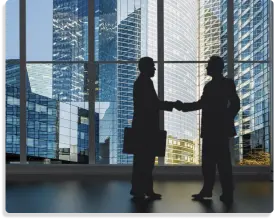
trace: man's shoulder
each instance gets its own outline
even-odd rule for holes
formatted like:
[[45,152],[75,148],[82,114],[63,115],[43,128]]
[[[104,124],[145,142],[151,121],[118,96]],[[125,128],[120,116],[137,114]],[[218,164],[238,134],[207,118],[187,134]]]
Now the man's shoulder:
[[224,77],[224,81],[227,85],[232,86],[234,85],[234,79]]
[[149,80],[143,77],[138,76],[134,83],[134,87],[135,89],[138,88],[142,88],[150,86],[151,84]]
[[138,85],[138,84],[142,83],[142,79],[138,76],[135,81],[134,84],[134,85]]

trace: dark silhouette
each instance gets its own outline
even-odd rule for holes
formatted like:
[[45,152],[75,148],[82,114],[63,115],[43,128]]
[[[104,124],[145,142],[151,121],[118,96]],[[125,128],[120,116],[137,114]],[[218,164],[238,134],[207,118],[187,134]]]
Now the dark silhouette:
[[153,202],[152,202],[148,199],[139,199],[134,197],[130,200],[132,201],[131,206],[131,211],[129,212],[134,213],[152,213],[154,211],[153,207]]
[[220,200],[224,202],[233,202],[233,189],[232,168],[229,147],[229,137],[235,136],[236,132],[234,124],[234,119],[240,108],[240,101],[236,92],[236,88],[233,80],[223,77],[222,72],[224,68],[224,63],[222,58],[218,56],[212,56],[208,62],[207,70],[207,74],[212,77],[211,81],[205,85],[201,99],[199,101],[191,103],[183,103],[177,100],[176,108],[185,112],[198,110],[202,109],[202,114],[201,137],[203,138],[202,157],[202,171],[204,179],[204,184],[202,189],[199,194],[192,195],[194,199],[202,199],[206,197],[212,197],[212,192],[214,184],[216,171],[216,164],[218,168],[223,193],[220,197]]
[[154,133],[160,130],[159,117],[160,119],[160,110],[172,111],[175,103],[174,102],[160,101],[157,95],[151,78],[154,77],[155,71],[155,67],[153,59],[149,57],[144,57],[139,60],[138,66],[140,73],[134,84],[133,96],[134,104],[134,113],[132,127],[138,133],[138,137],[144,135],[144,141],[140,146],[140,150],[134,154],[134,159],[132,177],[132,188],[130,194],[137,198],[144,199],[146,195],[151,199],[160,199],[162,195],[154,193],[153,186],[153,178],[152,173],[155,162],[155,154],[153,150],[156,146],[152,145],[149,138],[153,138],[153,133]]

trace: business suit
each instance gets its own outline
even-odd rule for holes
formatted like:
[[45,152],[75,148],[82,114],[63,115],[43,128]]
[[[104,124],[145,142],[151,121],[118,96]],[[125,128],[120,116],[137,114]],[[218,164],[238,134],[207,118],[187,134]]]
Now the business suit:
[[204,185],[201,193],[211,196],[214,184],[216,171],[216,165],[217,165],[220,177],[221,187],[222,185],[223,195],[232,196],[233,188],[232,170],[231,159],[229,149],[229,137],[235,136],[236,132],[234,124],[234,119],[240,108],[240,101],[236,91],[235,85],[233,80],[222,77],[214,78],[209,83],[205,85],[201,99],[199,101],[191,103],[184,103],[180,106],[184,112],[193,111],[202,109],[201,137],[203,138],[202,159],[202,170],[204,178]]
[[133,96],[134,104],[134,113],[132,125],[132,128],[136,130],[141,137],[142,135],[142,142],[140,146],[140,150],[134,155],[134,159],[132,177],[132,187],[131,194],[135,194],[139,195],[146,194],[150,194],[154,193],[153,188],[153,180],[152,173],[154,166],[155,161],[155,157],[153,149],[153,133],[158,131],[160,128],[159,120],[160,118],[160,110],[172,111],[174,103],[165,101],[160,101],[156,93],[152,80],[145,73],[141,73],[137,79],[134,84]]

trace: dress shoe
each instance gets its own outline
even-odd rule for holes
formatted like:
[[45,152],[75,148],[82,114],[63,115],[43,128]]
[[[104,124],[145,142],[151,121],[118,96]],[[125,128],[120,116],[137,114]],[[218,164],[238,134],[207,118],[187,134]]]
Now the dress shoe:
[[130,196],[131,194],[134,198],[138,199],[142,199],[143,198],[144,199],[145,198],[145,194],[143,193],[130,191]]
[[225,203],[229,204],[233,203],[233,196],[231,195],[221,195],[220,197],[220,201],[224,202]]
[[196,200],[201,200],[205,198],[212,198],[212,193],[209,193],[201,191],[199,194],[193,194],[192,197]]
[[152,192],[154,193],[146,193],[146,194],[150,200],[160,200],[162,196],[163,195],[159,194]]

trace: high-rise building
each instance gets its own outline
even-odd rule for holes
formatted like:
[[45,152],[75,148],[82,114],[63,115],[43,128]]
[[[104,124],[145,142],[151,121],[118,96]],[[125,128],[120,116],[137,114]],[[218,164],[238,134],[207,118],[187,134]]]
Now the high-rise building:
[[[207,61],[213,55],[221,55],[221,17],[220,19],[221,13],[221,0],[199,0],[198,3],[198,60]],[[206,69],[207,63],[201,63],[197,65],[197,97],[200,98],[202,94],[204,87],[211,79],[207,74]],[[199,134],[195,141],[197,146],[195,155],[196,162],[201,163],[202,146],[202,142],[200,137],[201,117],[201,110],[197,112],[197,129]]]
[[[88,71],[86,63],[75,63],[71,64],[65,63],[54,63],[52,66],[52,89],[53,99],[60,101],[59,107],[63,109],[60,119],[65,119],[59,123],[59,130],[60,134],[59,144],[60,156],[67,157],[72,161],[76,162],[87,163],[88,161],[88,104]],[[84,0],[53,0],[53,48],[52,61],[87,61],[88,57],[88,1]],[[67,129],[72,130],[67,133]],[[66,133],[64,136],[62,132]]]
[[[235,162],[238,162],[247,157],[249,152],[256,150],[262,150],[268,153],[270,145],[269,140],[269,114],[270,94],[269,90],[270,85],[269,74],[270,73],[269,64],[255,63],[240,63],[236,62],[234,68],[234,78],[241,101],[241,109],[235,120],[236,127],[238,135],[235,139],[235,147],[236,151]],[[270,5],[270,1],[252,1],[248,0],[244,1],[236,0],[234,2],[235,7],[234,12],[234,57],[236,61],[264,61],[269,59],[269,34],[270,16],[269,11]],[[226,58],[227,52],[227,38],[226,20],[225,16],[221,16],[221,46],[222,56]],[[221,0],[221,14],[224,15],[227,13],[226,0]]]
[[[98,91],[96,97],[95,109],[99,114],[99,145],[103,144],[109,138],[109,160],[110,164],[116,164],[117,162],[118,126],[117,111],[117,64],[98,64],[96,75],[97,75]],[[117,60],[117,0],[95,0],[95,60],[102,61]]]
[[[197,38],[198,36],[196,27],[197,21],[197,1],[188,0],[180,1],[173,0],[169,1],[165,1],[164,23],[165,43],[165,61],[184,60],[197,60]],[[196,64],[173,64],[165,64],[165,75],[164,79],[165,83],[164,87],[165,91],[165,100],[172,101],[179,100],[183,102],[194,102],[197,98],[197,68]],[[186,139],[193,142],[197,137],[197,119],[196,112],[183,113],[174,109],[173,112],[165,112],[165,129],[171,138],[182,139]],[[167,144],[167,152],[177,145]],[[166,155],[165,160],[165,164],[172,164],[167,157]],[[187,162],[182,156],[181,163]]]
[[[56,159],[56,131],[52,128],[56,123],[57,118],[56,113],[53,109],[56,108],[56,101],[32,92],[31,85],[29,81],[29,75],[27,72],[27,90],[26,88],[27,102],[26,104],[27,108],[26,116],[27,124],[27,152],[28,158],[35,157],[42,157]],[[18,155],[19,157],[20,151],[19,143],[20,135],[20,69],[19,64],[14,64],[15,60],[7,60],[6,63],[6,118],[6,151],[8,155],[8,160],[10,155]],[[18,59],[16,63],[20,63]]]
[[[26,89],[27,101],[26,105],[27,107],[26,117],[27,133],[27,155],[28,161],[35,160],[39,160],[47,158],[57,161],[59,160],[65,162],[88,163],[88,111],[85,107],[85,105],[79,107],[79,103],[71,102],[64,103],[48,97],[32,92],[32,85],[37,88],[38,84],[28,82],[30,81],[27,72],[27,91]],[[20,71],[19,64],[19,60],[6,60],[6,116],[6,144],[7,162],[14,157],[19,157],[20,151],[19,141],[20,137]],[[36,66],[31,69],[41,70],[39,63],[37,68]]]
[[[125,127],[131,127],[131,123],[133,116],[133,85],[136,78],[138,74],[138,69],[136,64],[118,64],[117,75],[117,92],[118,128],[118,142],[117,149],[118,163],[133,163],[133,155],[122,154],[123,145],[124,131]],[[141,56],[141,21],[142,17],[141,12],[141,8],[138,8],[131,13],[127,15],[127,17],[120,22],[117,29],[118,33],[118,51],[117,49],[118,60],[138,60]]]
[[[157,1],[127,1],[126,5],[122,0],[95,0],[95,57],[97,61],[124,60],[137,60],[142,56],[148,55],[157,58]],[[99,64],[97,70],[98,92],[96,96],[96,110],[99,114],[99,138],[100,145],[109,138],[110,163],[132,163],[132,157],[122,153],[124,128],[131,125],[133,114],[133,102],[132,98],[133,84],[138,74],[137,64]],[[76,60],[85,56],[81,49],[86,41],[85,27],[82,22],[85,18],[86,13],[83,8],[78,6],[82,1],[55,0],[54,9],[54,21],[53,40],[54,44],[53,55],[54,60]],[[165,51],[167,60],[175,60],[187,55],[195,60],[197,49],[197,32],[191,27],[195,25],[196,17],[190,16],[177,28],[170,29],[175,19],[179,20],[186,14],[196,13],[196,3],[185,1],[180,3],[170,2],[167,8],[172,7],[181,13],[173,14],[171,9],[165,13],[167,41]],[[166,94],[165,99],[172,100],[192,101],[196,99],[196,65],[167,65],[165,69],[166,81],[165,86]],[[83,101],[81,93],[84,87],[84,69],[76,65],[74,71],[71,67],[58,64],[53,67],[53,97],[65,101]],[[179,112],[167,113],[165,118],[167,131],[176,138],[194,140],[197,133],[195,125],[196,113],[183,114]],[[77,45],[71,46],[70,44],[74,39],[74,31],[79,32]],[[80,27],[69,26],[68,21],[78,23]],[[71,16],[59,16],[69,11],[73,11]],[[174,38],[177,32],[177,36],[184,34],[179,40]],[[74,81],[77,85],[76,90],[72,89]]]
[[100,149],[99,153],[100,159],[100,164],[109,164],[109,152],[110,144],[109,146],[110,141],[109,140],[111,139],[107,138],[109,139],[106,139],[104,143],[100,143]]
[[[52,61],[83,61],[87,60],[88,40],[88,0],[53,0],[53,52]],[[87,98],[84,84],[85,84],[86,76],[85,74],[87,71],[84,64],[75,64],[60,63],[56,64],[53,64],[53,98],[59,100],[68,102],[73,101],[79,102],[86,101]]]
[[[87,64],[83,62],[88,60],[88,0],[53,0],[53,49],[52,60],[64,63],[44,64],[27,64],[27,97],[28,137],[27,142],[29,155],[68,160],[75,162],[87,162],[88,150],[88,131],[89,127],[88,116],[88,73]],[[95,61],[115,61],[120,60],[135,61],[144,56],[157,57],[157,0],[95,0]],[[227,58],[227,0],[183,0],[185,1],[169,0],[164,3],[165,61],[189,60],[207,60],[212,55],[217,54]],[[133,84],[138,74],[137,64],[103,63],[96,65],[95,141],[96,162],[109,162],[111,164],[123,164],[132,162],[132,157],[122,153],[124,128],[131,125],[133,114],[133,102],[132,98]],[[235,139],[236,147],[240,148],[236,159],[240,160],[255,147],[269,152],[269,64],[260,64],[235,63],[235,81],[241,100],[242,108],[236,120],[238,135]],[[269,1],[235,0],[234,21],[234,34],[235,40],[234,51],[236,60],[268,60]],[[165,65],[164,87],[166,100],[173,101],[192,102],[201,96],[201,92],[208,79],[205,75],[205,64],[186,64],[170,63]],[[176,149],[176,154],[184,154],[184,148],[177,148],[178,141],[195,143],[193,163],[199,162],[201,146],[198,135],[200,114],[195,112],[183,113],[175,110],[171,113],[165,111],[165,129],[175,144],[167,143],[166,164],[175,164],[169,158]],[[20,77],[18,60],[7,60],[7,147],[7,151],[19,153],[19,85]],[[175,162],[183,164],[192,161],[179,155],[181,160]],[[84,63],[65,63],[67,61],[79,61]],[[157,73],[154,82],[157,91]],[[109,161],[104,160],[109,152]]]
[[28,76],[31,89],[32,92],[36,94],[50,98],[52,98],[52,64],[27,64]]

